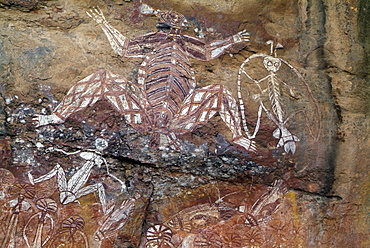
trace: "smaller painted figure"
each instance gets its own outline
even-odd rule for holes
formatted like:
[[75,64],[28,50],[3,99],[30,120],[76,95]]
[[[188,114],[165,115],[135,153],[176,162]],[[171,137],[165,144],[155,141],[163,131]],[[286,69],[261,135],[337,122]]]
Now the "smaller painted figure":
[[131,39],[125,37],[110,25],[109,25],[100,9],[95,8],[86,13],[99,24],[106,35],[114,51],[122,57],[129,57],[144,58],[138,72],[137,82],[129,82],[123,77],[104,70],[98,71],[83,79],[73,86],[51,115],[39,115],[35,117],[36,125],[41,126],[53,123],[62,123],[72,114],[94,104],[99,100],[104,99],[110,102],[125,118],[126,122],[139,132],[150,134],[149,146],[156,149],[161,145],[168,145],[174,149],[180,150],[183,148],[181,142],[177,139],[177,135],[188,133],[205,124],[218,112],[221,117],[233,134],[233,142],[248,151],[256,151],[254,141],[242,136],[241,125],[236,100],[224,85],[214,84],[201,88],[196,88],[196,83],[193,71],[190,64],[189,57],[205,61],[217,58],[233,45],[245,41],[249,41],[249,35],[245,30],[224,40],[218,40],[208,44],[199,39],[181,34],[181,29],[188,24],[184,15],[171,11],[155,11],[147,5],[142,5],[141,10],[142,14],[154,14],[160,19],[159,28],[168,28],[169,32],[154,32]]
[[113,175],[109,173],[107,162],[105,160],[101,155],[100,152],[104,150],[108,145],[106,140],[99,138],[95,141],[96,150],[90,151],[79,151],[68,153],[62,150],[52,147],[47,150],[52,151],[58,151],[68,155],[78,154],[87,161],[73,175],[68,181],[64,169],[58,164],[46,174],[35,179],[29,171],[28,178],[32,185],[48,180],[56,176],[59,192],[60,190],[60,202],[65,205],[69,203],[77,201],[81,197],[94,192],[97,192],[104,214],[107,210],[107,201],[104,187],[101,183],[85,186],[90,176],[93,167],[97,166],[99,167],[104,164],[106,165],[107,175],[118,181],[122,186],[122,191],[126,189],[125,183]]
[[[315,142],[319,139],[321,127],[320,115],[320,110],[317,99],[315,98],[309,85],[296,68],[283,59],[276,56],[276,50],[284,47],[279,42],[274,49],[274,42],[270,40],[266,43],[270,45],[270,55],[262,53],[253,54],[244,61],[241,65],[238,74],[238,90],[239,104],[241,111],[242,123],[248,138],[254,139],[260,127],[262,111],[273,122],[276,127],[272,134],[274,138],[279,139],[275,148],[283,148],[285,153],[290,153],[295,154],[297,143],[302,140],[298,136],[304,139],[303,143],[308,141],[302,134],[305,129],[309,137]],[[241,96],[241,84],[243,80],[243,84],[248,83],[248,99],[251,104],[255,103],[259,104],[257,122],[253,134],[249,132],[244,116],[244,111],[243,100]],[[262,70],[256,70],[259,64],[263,64]],[[292,133],[291,128],[295,126],[296,135]],[[299,119],[302,124],[300,129],[297,123]],[[300,114],[301,118],[297,118]]]

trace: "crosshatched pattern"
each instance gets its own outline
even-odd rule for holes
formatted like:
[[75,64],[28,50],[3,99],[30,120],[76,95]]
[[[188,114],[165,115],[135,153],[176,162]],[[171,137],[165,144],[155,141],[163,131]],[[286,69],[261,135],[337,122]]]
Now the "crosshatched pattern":
[[[320,1],[262,1],[219,1],[213,6],[207,1],[152,1],[157,6],[170,6],[190,16],[190,29],[180,33],[209,40],[209,46],[216,46],[220,40],[245,28],[252,33],[250,45],[239,44],[231,49],[231,53],[211,62],[194,60],[190,54],[203,54],[207,49],[197,49],[199,38],[187,55],[191,63],[187,65],[184,58],[178,59],[175,73],[185,76],[189,71],[179,69],[187,66],[196,72],[196,85],[224,84],[235,94],[236,73],[243,60],[250,58],[244,69],[254,81],[243,74],[242,91],[246,107],[246,121],[252,135],[261,106],[260,128],[255,138],[259,149],[256,155],[249,154],[230,144],[231,134],[219,115],[202,128],[174,137],[144,129],[149,127],[142,111],[135,112],[140,105],[123,94],[102,95],[98,84],[91,82],[92,89],[76,88],[79,98],[86,90],[89,100],[74,108],[88,106],[70,114],[65,124],[35,128],[30,124],[34,113],[51,114],[72,85],[101,68],[109,69],[107,84],[121,84],[124,91],[133,92],[136,97],[143,93],[138,90],[148,77],[159,75],[159,63],[148,76],[150,65],[140,62],[151,56],[155,36],[139,39],[131,38],[155,28],[155,18],[140,16],[140,1],[99,1],[113,26],[117,25],[122,34],[132,39],[122,38],[118,32],[113,32],[120,55],[127,56],[123,61],[113,55],[101,28],[83,13],[93,1],[40,1],[35,10],[19,11],[20,5],[29,2],[17,0],[1,6],[0,22],[2,27],[0,55],[2,71],[0,114],[0,245],[11,247],[41,246],[54,240],[64,220],[73,215],[81,216],[85,221],[85,228],[78,230],[86,234],[90,246],[113,247],[138,247],[142,236],[150,226],[162,226],[163,236],[149,246],[179,247],[201,237],[202,228],[211,228],[210,232],[221,239],[222,247],[281,247],[285,246],[350,247],[369,247],[364,203],[368,186],[365,173],[368,126],[363,115],[367,109],[362,58],[366,53],[357,39],[367,8],[353,0],[341,5]],[[58,164],[63,169],[67,183],[88,160],[78,154],[69,156],[57,151],[48,153],[49,146],[70,152],[82,151],[85,158],[95,155],[106,159],[110,171],[125,183],[130,193],[122,192],[119,182],[108,175],[107,166],[96,163],[91,169],[87,181],[80,177],[82,185],[79,189],[102,183],[107,198],[105,215],[97,191],[78,197],[72,202],[61,204],[57,176],[34,184],[34,194],[27,189],[21,194],[9,191],[17,184],[29,184],[28,171],[37,179],[48,173]],[[284,178],[297,195],[297,206],[291,219],[288,204],[294,209],[292,192],[283,195],[280,201],[264,207],[256,201],[267,189],[260,190],[256,184],[272,185],[270,180]],[[284,60],[297,69],[307,81],[322,110],[322,129],[316,127],[313,108],[304,102],[308,100],[299,78]],[[159,136],[160,146],[168,144],[168,137],[178,138],[185,151],[179,152],[168,149],[151,149],[147,147],[149,135]],[[180,29],[185,20],[177,17],[175,12],[162,13],[157,27],[163,31],[173,26]],[[142,211],[136,202],[131,214],[128,202],[134,201],[133,187],[138,187],[151,196]],[[110,146],[100,155],[91,150],[97,136],[106,138]],[[282,135],[277,125],[267,115],[265,109],[277,120],[287,120],[285,126],[291,136]],[[285,45],[273,55],[264,44],[270,38]],[[215,182],[221,191],[193,191],[205,184],[212,189]],[[309,136],[310,129],[322,131],[319,143]],[[207,112],[197,116],[201,122],[214,112],[206,103]],[[223,187],[225,181],[235,182],[241,188]],[[203,93],[189,100],[194,105],[204,98]],[[304,109],[311,122],[301,112],[291,116],[297,109]],[[260,213],[273,211],[278,206],[272,218]],[[148,185],[137,185],[143,181],[154,185],[153,193]],[[177,88],[177,96],[171,104],[175,105],[182,92]],[[223,50],[216,49],[208,54],[212,57]],[[119,44],[130,43],[126,52]],[[166,56],[166,74],[171,63]],[[134,112],[123,115],[119,108]],[[105,100],[94,102],[94,94]],[[96,82],[105,77],[97,72]],[[163,20],[174,20],[167,27]],[[220,199],[231,192],[242,192]],[[171,105],[168,114],[176,115]],[[306,243],[298,241],[306,236]],[[77,240],[81,235],[72,235]],[[324,197],[330,191],[330,197]]]
[[155,14],[169,29],[169,33],[161,32],[151,33],[131,39],[126,38],[110,25],[109,25],[100,9],[95,8],[86,13],[99,24],[106,35],[114,51],[122,57],[136,57],[144,59],[138,71],[137,83],[129,82],[125,78],[104,70],[96,72],[80,81],[74,86],[70,90],[55,110],[53,115],[45,116],[40,115],[35,118],[38,126],[46,125],[52,123],[62,123],[72,114],[93,105],[99,100],[104,99],[110,102],[118,112],[125,116],[125,121],[138,131],[150,134],[149,147],[158,148],[164,140],[173,148],[179,150],[183,149],[181,141],[177,139],[177,135],[188,133],[208,122],[218,112],[232,133],[233,137],[233,142],[248,151],[255,151],[254,142],[242,135],[237,105],[235,100],[229,91],[224,86],[216,84],[197,89],[193,72],[188,57],[206,61],[217,58],[233,45],[244,41],[248,41],[249,35],[246,31],[242,31],[237,34],[226,39],[208,43],[196,38],[181,34],[181,29],[187,22],[184,16],[172,11],[155,11],[146,6],[145,10]]

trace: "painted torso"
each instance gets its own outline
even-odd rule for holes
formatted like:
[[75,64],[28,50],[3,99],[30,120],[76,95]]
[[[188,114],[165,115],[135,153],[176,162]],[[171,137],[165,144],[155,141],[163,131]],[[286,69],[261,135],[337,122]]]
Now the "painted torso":
[[156,131],[168,127],[170,121],[178,111],[185,98],[193,91],[196,85],[193,71],[191,69],[187,51],[184,50],[184,43],[183,36],[174,34],[155,33],[150,37],[156,44],[153,50],[144,59],[139,69],[138,82],[142,87],[148,105],[146,109],[151,126]]

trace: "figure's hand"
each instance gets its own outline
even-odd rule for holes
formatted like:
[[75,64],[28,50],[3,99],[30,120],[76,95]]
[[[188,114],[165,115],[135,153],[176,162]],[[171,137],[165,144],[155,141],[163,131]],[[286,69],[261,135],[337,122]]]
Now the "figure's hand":
[[234,36],[234,41],[237,42],[249,41],[250,35],[246,30],[244,30],[239,32],[235,35]]
[[260,102],[261,100],[261,95],[259,94],[254,94],[253,93],[252,98],[255,102]]
[[99,7],[93,7],[93,9],[91,9],[85,13],[89,16],[89,17],[93,19],[96,23],[101,24],[106,24],[108,23],[105,18],[103,14],[103,13]]
[[54,147],[50,147],[44,150],[46,151],[44,152],[49,153],[50,151],[50,153],[55,151],[55,148]]

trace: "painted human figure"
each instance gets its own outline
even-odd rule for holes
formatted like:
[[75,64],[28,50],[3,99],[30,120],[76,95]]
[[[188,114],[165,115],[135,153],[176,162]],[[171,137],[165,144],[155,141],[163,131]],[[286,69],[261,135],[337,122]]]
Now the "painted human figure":
[[181,34],[181,29],[187,25],[187,19],[182,15],[172,11],[154,10],[146,5],[142,5],[141,12],[145,14],[155,14],[160,20],[157,26],[163,28],[168,28],[168,32],[159,31],[129,39],[121,34],[108,23],[100,10],[95,8],[86,13],[99,24],[106,35],[114,51],[120,56],[130,58],[144,58],[138,72],[137,82],[129,82],[123,77],[106,70],[100,70],[83,79],[73,86],[51,115],[39,115],[35,117],[36,125],[41,126],[53,123],[62,123],[72,114],[94,104],[99,100],[104,99],[110,102],[125,118],[126,122],[139,132],[150,135],[149,146],[155,148],[165,144],[175,149],[182,150],[182,145],[176,136],[191,132],[208,122],[210,118],[218,112],[225,123],[233,134],[233,142],[248,151],[256,151],[254,141],[242,136],[241,126],[236,101],[230,92],[222,84],[214,84],[201,88],[196,88],[196,83],[193,71],[190,64],[189,57],[204,61],[208,61],[218,57],[235,44],[249,40],[249,35],[245,30],[228,38],[208,43],[196,38]]
[[60,201],[62,204],[66,204],[77,201],[81,197],[94,192],[97,192],[104,214],[107,210],[107,202],[104,187],[101,183],[85,186],[90,176],[92,168],[96,166],[100,167],[101,165],[105,164],[107,169],[107,174],[114,179],[121,183],[122,190],[125,190],[125,184],[115,176],[109,173],[108,166],[105,160],[101,155],[100,152],[108,146],[107,140],[99,138],[95,142],[96,150],[90,151],[79,151],[68,153],[62,150],[53,148],[49,149],[52,150],[59,151],[67,155],[73,155],[78,153],[86,161],[68,181],[67,180],[64,169],[58,164],[46,174],[35,179],[30,172],[28,175],[31,184],[39,183],[50,179],[56,176],[59,192],[60,190]]
[[[296,143],[301,140],[288,129],[293,117],[299,114],[303,116],[306,123],[305,125],[308,131],[309,136],[316,142],[319,138],[321,128],[320,119],[320,109],[317,100],[314,96],[310,87],[303,77],[296,68],[283,59],[276,56],[276,50],[284,47],[279,43],[274,47],[274,42],[270,40],[266,44],[270,44],[270,55],[263,53],[254,54],[247,58],[241,65],[238,74],[238,94],[243,126],[246,132],[247,138],[254,139],[260,127],[262,111],[264,111],[268,118],[277,126],[273,133],[273,137],[279,140],[275,148],[282,147],[286,153],[290,152],[294,154],[296,150]],[[242,80],[250,83],[247,91],[251,92],[248,98],[259,104],[258,115],[257,121],[253,135],[249,132],[245,118],[244,111],[244,105],[241,93],[241,84]],[[254,73],[250,66],[253,62],[262,60],[262,64],[268,75],[261,77],[265,73]],[[286,83],[282,78],[286,77],[288,79],[289,74],[293,75],[296,80]],[[288,102],[294,107],[289,109],[286,103]],[[280,73],[282,66],[284,71]],[[302,95],[300,100],[298,95]],[[288,99],[295,99],[293,101]]]

